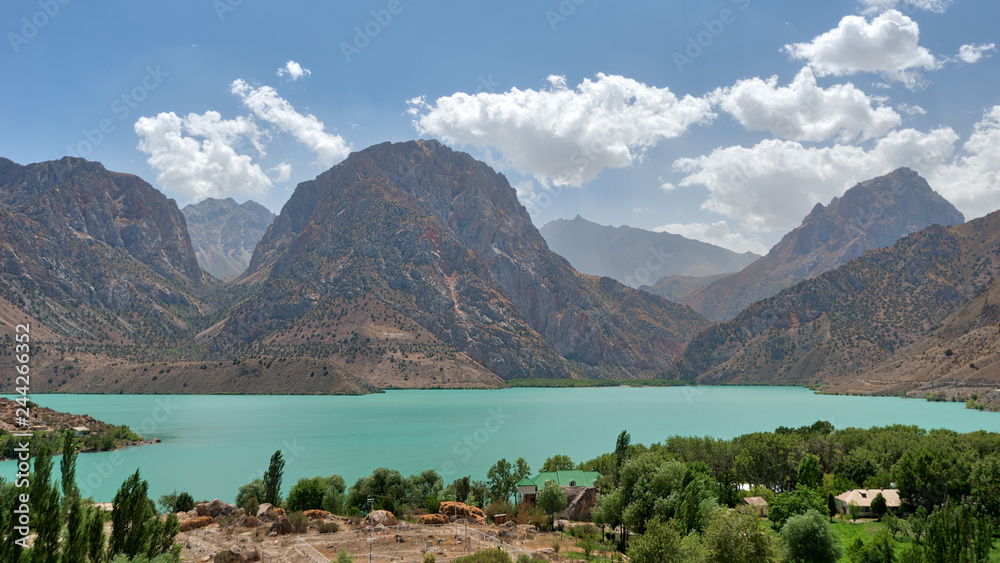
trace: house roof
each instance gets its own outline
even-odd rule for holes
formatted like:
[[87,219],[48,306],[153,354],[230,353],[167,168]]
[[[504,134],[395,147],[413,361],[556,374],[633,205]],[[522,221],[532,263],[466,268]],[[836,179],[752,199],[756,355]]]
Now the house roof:
[[755,497],[747,497],[743,499],[743,502],[748,505],[757,506],[767,506],[766,500],[761,497],[757,496]]
[[533,480],[527,477],[525,477],[518,482],[516,486],[519,487],[530,487],[537,486]]
[[838,500],[843,502],[849,505],[852,501],[860,507],[870,507],[872,500],[881,493],[886,502],[887,507],[895,508],[900,506],[899,489],[853,489],[835,497]]
[[564,487],[572,486],[591,487],[595,486],[595,481],[601,477],[600,472],[591,471],[570,470],[566,471],[544,472],[530,480],[541,490],[547,481],[553,481],[558,485]]

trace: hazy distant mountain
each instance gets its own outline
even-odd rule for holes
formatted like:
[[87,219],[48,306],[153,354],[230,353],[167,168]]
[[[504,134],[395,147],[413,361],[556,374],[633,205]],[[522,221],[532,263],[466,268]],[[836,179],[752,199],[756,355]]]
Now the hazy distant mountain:
[[208,198],[199,203],[186,206],[182,210],[185,216],[192,243],[201,267],[217,278],[224,279],[242,274],[248,267],[254,249],[269,225],[273,222],[275,215],[263,206],[251,200],[239,205],[232,198],[220,199]]
[[480,384],[489,378],[570,377],[573,373],[604,377],[632,377],[661,369],[681,353],[685,342],[708,322],[689,308],[625,286],[613,280],[578,274],[563,258],[550,251],[504,176],[471,157],[432,140],[374,146],[356,153],[312,181],[301,183],[258,245],[247,273],[240,279],[248,297],[225,320],[202,337],[221,353],[249,346],[286,351],[299,349],[328,358],[332,364],[380,385],[416,386],[455,385],[459,378]]
[[[683,357],[672,370],[671,374],[708,383],[824,383],[836,385],[862,380],[860,392],[882,391],[890,381],[903,382],[910,388],[960,386],[950,375],[979,379],[997,371],[965,371],[948,359],[936,357],[938,347],[950,343],[966,366],[971,362],[992,362],[995,358],[994,336],[984,340],[978,329],[997,333],[996,289],[969,304],[1000,271],[1000,211],[964,224],[951,226],[934,225],[902,239],[887,248],[872,250],[834,270],[801,282],[773,297],[754,303],[730,321],[707,328],[690,342]],[[908,355],[909,359],[895,359],[893,355],[921,340],[923,345]],[[892,362],[893,367],[879,372],[878,378],[865,375],[875,367]],[[950,314],[969,305],[966,311],[946,321]],[[899,361],[905,363],[898,375],[891,375]],[[911,362],[926,362],[918,370]],[[932,339],[924,338],[939,326]]]
[[783,289],[837,267],[871,249],[889,246],[902,237],[935,224],[950,225],[962,223],[965,218],[953,205],[931,189],[924,179],[908,168],[901,168],[887,175],[857,184],[827,206],[818,203],[801,225],[784,236],[765,257],[733,275],[724,278],[687,296],[683,302],[708,317],[720,321],[731,319],[750,304],[774,295]]
[[631,287],[654,284],[658,280],[671,275],[702,276],[736,272],[761,257],[749,252],[741,254],[707,243],[689,239],[675,234],[654,232],[627,226],[615,227],[600,225],[577,216],[571,220],[560,219],[549,222],[539,230],[551,250],[566,258],[575,269],[586,274],[611,277]]
[[733,275],[732,273],[724,273],[707,276],[696,276],[672,275],[659,280],[651,286],[647,285],[640,286],[641,290],[647,291],[655,293],[675,302],[681,302],[689,295],[695,291],[708,286],[728,276]]

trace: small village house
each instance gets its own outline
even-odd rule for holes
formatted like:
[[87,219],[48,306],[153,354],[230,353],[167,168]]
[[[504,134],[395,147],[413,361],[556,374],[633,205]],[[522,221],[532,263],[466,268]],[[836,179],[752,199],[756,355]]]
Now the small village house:
[[601,473],[590,471],[571,470],[567,471],[543,472],[533,478],[525,478],[517,483],[519,499],[529,505],[534,505],[538,494],[544,487],[547,482],[551,481],[560,486],[567,497],[568,503],[567,509],[560,514],[571,520],[589,520],[590,510],[596,503],[596,481],[601,478]]
[[757,496],[753,497],[747,497],[743,499],[744,504],[753,507],[760,517],[766,517],[767,513],[768,503],[762,497]]
[[871,510],[871,502],[877,495],[881,493],[886,502],[888,511],[897,510],[900,506],[899,489],[853,489],[835,497],[838,512],[843,515],[849,515],[849,505],[853,502],[860,508],[860,517],[873,517]]

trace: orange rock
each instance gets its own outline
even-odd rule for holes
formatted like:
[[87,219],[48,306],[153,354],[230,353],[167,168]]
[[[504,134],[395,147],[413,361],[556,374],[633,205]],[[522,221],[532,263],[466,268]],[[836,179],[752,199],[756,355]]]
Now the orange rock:
[[485,514],[481,509],[459,502],[447,501],[441,503],[439,510],[440,513],[450,516],[455,516],[475,521],[478,524],[485,524]]
[[418,524],[428,524],[432,525],[443,524],[447,524],[451,522],[450,518],[444,514],[428,514],[424,515],[420,515],[418,518]]
[[200,516],[191,518],[181,523],[181,532],[187,532],[192,530],[201,528],[213,523],[214,519],[209,516]]
[[303,511],[303,513],[309,520],[324,519],[332,514],[328,511],[315,509],[312,509]]

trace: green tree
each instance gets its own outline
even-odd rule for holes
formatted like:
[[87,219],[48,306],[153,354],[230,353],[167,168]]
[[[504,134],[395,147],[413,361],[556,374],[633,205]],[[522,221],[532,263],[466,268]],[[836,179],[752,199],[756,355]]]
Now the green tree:
[[288,494],[286,502],[286,506],[288,510],[294,512],[321,508],[325,491],[324,484],[321,477],[307,478],[303,477],[292,487]]
[[790,517],[782,528],[781,533],[781,547],[782,557],[785,561],[821,563],[836,563],[844,553],[838,536],[833,530],[827,518],[822,514],[813,509],[804,514]]
[[795,490],[779,494],[768,506],[768,519],[774,523],[775,527],[780,529],[789,518],[793,516],[804,514],[810,510],[814,510],[821,513],[827,511],[827,505],[821,494],[817,491],[806,487],[800,487]]
[[848,503],[848,514],[853,522],[856,522],[859,517],[861,513],[861,507],[853,500]]
[[487,481],[491,499],[495,501],[505,501],[509,502],[510,498],[516,493],[516,484],[520,479],[515,477],[515,469],[506,459],[502,458],[495,463],[489,470],[487,474]]
[[549,515],[559,512],[565,509],[568,503],[567,497],[560,486],[551,481],[547,481],[542,491],[538,494],[537,501],[538,506],[544,510]]
[[760,526],[759,518],[755,513],[739,509],[727,511],[716,511],[704,533],[703,538],[708,563],[755,563],[776,562],[778,558],[777,539]]
[[925,533],[925,559],[930,563],[978,563],[988,561],[993,542],[991,526],[987,517],[980,513],[978,509],[971,505],[960,505],[949,501],[938,507],[929,517]]
[[819,457],[813,454],[806,454],[800,461],[797,472],[798,486],[805,486],[814,489],[819,486],[822,475],[820,468],[820,461]]
[[36,536],[31,552],[31,560],[37,563],[45,563],[59,560],[59,541],[62,524],[60,510],[59,490],[51,484],[52,462],[52,454],[48,444],[44,443],[39,447],[34,464],[34,476],[30,482],[29,491],[31,502],[31,514],[34,519]]
[[339,514],[343,513],[345,501],[344,494],[346,486],[342,476],[334,474],[323,479],[324,487],[324,493],[322,503],[322,508],[333,514]]
[[87,552],[89,560],[93,563],[102,563],[105,546],[104,519],[103,511],[96,507],[90,507],[86,525],[87,547]]
[[359,478],[349,489],[347,502],[349,507],[367,511],[369,506],[367,500],[370,497],[374,499],[374,509],[383,509],[398,514],[409,500],[408,481],[397,471],[382,467],[376,469],[368,476]]
[[992,519],[994,526],[1000,525],[1000,454],[994,453],[979,460],[973,465],[970,476],[970,498],[976,505],[980,507],[984,514]]
[[927,510],[921,506],[908,518],[908,525],[913,538],[914,543],[920,544],[926,530],[927,520]]
[[878,493],[872,500],[870,506],[871,511],[876,517],[879,522],[887,511],[887,502],[881,493]]
[[277,506],[281,504],[281,499],[280,492],[285,462],[280,449],[271,456],[268,468],[263,475],[264,493],[264,497],[258,497],[261,502],[268,503]]
[[195,502],[193,497],[188,492],[181,492],[177,497],[175,504],[172,511],[173,513],[182,512],[186,512],[195,508]]
[[522,479],[530,476],[531,472],[530,466],[526,462],[523,457],[519,457],[514,464],[512,473],[515,480],[515,493],[516,491],[516,483]]
[[968,459],[969,452],[962,451],[956,446],[949,444],[929,443],[922,448],[908,449],[892,468],[892,476],[898,486],[901,497],[909,504],[915,506],[923,506],[930,510],[935,506],[943,503],[946,497],[959,498],[969,493],[969,476],[971,468]]
[[143,554],[151,558],[170,551],[174,537],[179,531],[180,526],[175,513],[170,513],[164,522],[155,509],[153,501],[147,497],[149,483],[140,478],[140,473],[137,469],[134,474],[127,478],[115,496],[112,505],[112,531],[108,548],[108,555],[111,559],[120,554],[133,558]]
[[669,522],[665,523],[657,517],[648,522],[644,533],[632,540],[628,548],[627,555],[632,563],[660,563],[681,560],[681,548],[682,540],[680,532]]
[[264,498],[265,494],[265,487],[262,479],[253,479],[252,481],[239,487],[235,500],[236,506],[245,507],[247,502],[252,498],[256,498],[259,503]]
[[852,562],[857,563],[894,563],[895,559],[894,542],[888,531],[882,527],[870,541],[866,542],[858,536],[855,541],[847,550],[849,556]]
[[828,493],[827,500],[827,509],[829,518],[834,518],[838,513],[836,501],[835,497],[832,493]]
[[66,527],[62,563],[82,563],[86,557],[86,537],[85,530],[86,522],[78,488],[76,484],[76,468],[77,450],[74,431],[68,430],[63,435],[62,455],[60,459],[61,485],[64,497],[64,508],[66,515]]
[[338,553],[335,563],[354,563],[354,559],[345,549],[341,549]]
[[60,460],[61,482],[62,491],[64,499],[68,501],[69,497],[79,494],[75,476],[77,455],[77,450],[74,431],[70,430],[66,430],[63,435],[62,454]]
[[9,483],[4,479],[0,477],[0,561],[17,563],[22,560],[22,549],[20,544],[14,542],[22,537],[14,528],[20,524],[14,511],[20,506],[18,496],[22,491],[17,488],[14,483]]
[[627,431],[623,430],[616,439],[616,444],[614,453],[615,471],[616,480],[628,454],[631,443],[631,439],[630,435]]
[[543,472],[552,472],[568,470],[572,470],[576,468],[569,456],[560,454],[559,454],[546,458],[540,471]]

